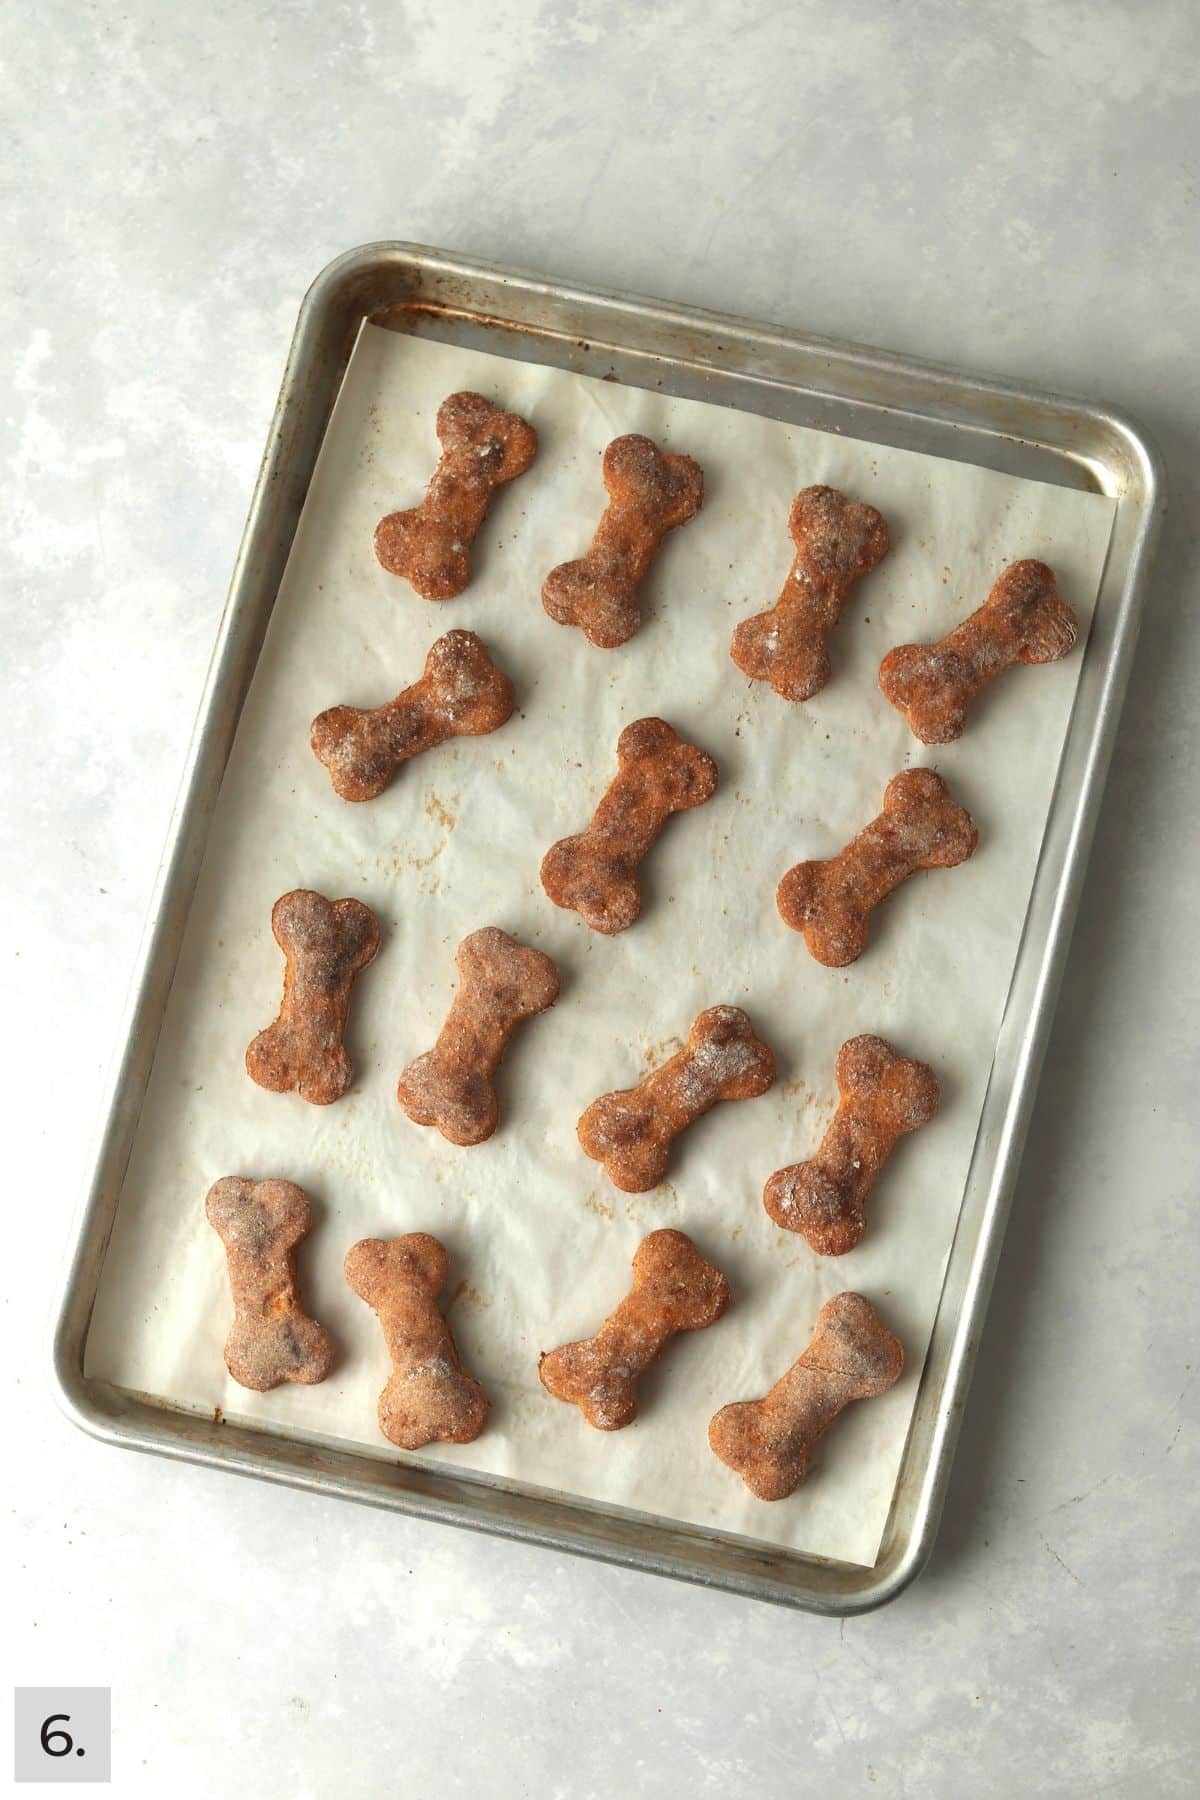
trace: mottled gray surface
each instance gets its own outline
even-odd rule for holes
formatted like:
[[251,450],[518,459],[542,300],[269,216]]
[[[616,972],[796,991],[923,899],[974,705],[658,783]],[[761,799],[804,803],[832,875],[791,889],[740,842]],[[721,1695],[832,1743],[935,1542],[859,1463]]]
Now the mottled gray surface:
[[[4,1094],[9,1143],[3,1300],[20,1383],[10,1401],[7,1522],[16,1535],[10,1681],[113,1685],[115,1791],[124,1794],[721,1795],[1171,1795],[1195,1792],[1197,931],[1197,515],[1200,15],[1190,3],[885,5],[466,5],[66,4],[8,9],[4,158],[16,201],[3,269],[4,433]],[[107,1057],[298,298],[316,269],[350,244],[403,235],[543,269],[960,361],[1110,398],[1146,420],[1167,454],[1173,506],[939,1547],[923,1581],[885,1613],[838,1625],[97,1447],[56,1416],[45,1385],[41,1335]]]

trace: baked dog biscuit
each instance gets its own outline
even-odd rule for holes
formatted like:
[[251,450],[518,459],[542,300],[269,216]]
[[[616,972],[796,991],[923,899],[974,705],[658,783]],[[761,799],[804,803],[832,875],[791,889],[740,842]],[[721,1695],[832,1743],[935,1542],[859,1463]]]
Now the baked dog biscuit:
[[334,1358],[334,1345],[328,1332],[304,1312],[299,1299],[294,1250],[312,1227],[309,1197],[296,1185],[280,1178],[257,1181],[233,1177],[218,1180],[209,1190],[205,1204],[206,1217],[225,1245],[235,1316],[223,1353],[231,1377],[249,1390],[263,1392],[286,1382],[315,1384],[327,1377]]
[[653,1232],[642,1241],[633,1258],[633,1288],[592,1338],[565,1345],[541,1356],[537,1370],[542,1383],[555,1398],[577,1405],[588,1423],[601,1431],[617,1430],[632,1422],[638,1411],[637,1381],[675,1333],[705,1328],[720,1318],[729,1304],[729,1285],[723,1273],[701,1256],[690,1238],[679,1230],[665,1229]]
[[296,1091],[305,1100],[322,1106],[337,1100],[350,1086],[354,1072],[343,1039],[354,977],[375,958],[380,942],[379,924],[372,910],[354,898],[331,901],[310,890],[293,890],[277,899],[271,914],[272,931],[286,959],[283,995],[277,1020],[255,1037],[245,1053],[247,1072],[260,1086],[275,1091]]
[[452,630],[435,641],[428,653],[422,678],[387,703],[371,710],[339,705],[320,713],[311,726],[311,749],[328,770],[335,791],[346,801],[361,802],[382,794],[400,764],[452,738],[492,733],[509,719],[515,702],[513,683],[494,665],[484,644],[472,631]]
[[636,633],[641,623],[638,589],[666,532],[688,522],[703,504],[703,473],[697,462],[684,455],[664,453],[647,437],[631,433],[611,441],[602,455],[602,475],[610,501],[597,527],[590,548],[582,558],[557,565],[545,579],[541,596],[546,612],[559,623],[578,626],[593,645],[608,649],[621,645]]
[[499,1117],[499,1102],[492,1080],[515,1026],[553,1005],[559,994],[559,976],[550,956],[525,946],[497,927],[485,927],[463,939],[456,954],[460,984],[434,1048],[408,1065],[399,1079],[398,1100],[416,1124],[435,1126],[447,1140],[463,1147],[480,1143],[495,1133]]
[[480,1384],[463,1370],[451,1330],[435,1303],[448,1275],[448,1255],[439,1240],[427,1233],[414,1233],[388,1241],[367,1238],[353,1245],[345,1257],[345,1276],[350,1287],[377,1315],[392,1363],[392,1373],[379,1398],[378,1419],[381,1432],[398,1447],[414,1452],[431,1442],[467,1443],[478,1437],[486,1424],[489,1402]]
[[832,486],[811,486],[796,495],[789,514],[789,529],[796,551],[791,570],[775,607],[738,624],[729,649],[734,663],[750,678],[767,681],[778,694],[790,701],[805,701],[827,686],[832,668],[826,646],[853,582],[881,562],[889,547],[888,524],[872,506],[852,501]]
[[531,466],[537,451],[537,433],[521,416],[500,410],[478,393],[460,392],[450,395],[437,410],[436,431],[442,453],[424,499],[417,507],[385,515],[374,534],[375,553],[383,568],[406,578],[421,597],[435,602],[461,594],[471,579],[470,547],[497,488],[516,479]]
[[871,910],[917,870],[955,866],[973,855],[979,835],[971,815],[954,801],[944,780],[932,770],[918,767],[895,775],[885,791],[883,811],[833,859],[801,862],[788,871],[777,886],[777,907],[786,924],[803,934],[810,953],[825,966],[840,967],[853,963],[867,946]]
[[955,741],[963,732],[970,703],[986,684],[1015,665],[1048,663],[1065,657],[1077,642],[1078,626],[1074,612],[1058,593],[1054,572],[1043,562],[1028,559],[1011,564],[999,575],[985,603],[936,644],[905,644],[892,649],[881,663],[878,680],[883,693],[905,716],[912,732],[927,746]]
[[936,1076],[926,1063],[902,1058],[884,1039],[864,1034],[842,1044],[834,1067],[841,1102],[816,1155],[811,1160],[778,1170],[766,1183],[763,1196],[766,1212],[780,1228],[801,1233],[816,1253],[829,1256],[842,1255],[857,1245],[866,1230],[866,1199],[882,1166],[898,1139],[928,1123],[937,1112],[940,1096]]
[[686,1047],[635,1087],[606,1094],[592,1103],[579,1120],[577,1132],[586,1155],[603,1163],[610,1179],[625,1192],[649,1191],[665,1177],[672,1141],[718,1102],[758,1097],[770,1088],[775,1078],[775,1059],[769,1047],[755,1036],[749,1017],[738,1007],[720,1004],[701,1013],[693,1024]]
[[818,1312],[813,1338],[803,1354],[761,1400],[725,1405],[709,1425],[709,1444],[719,1459],[738,1474],[756,1497],[767,1502],[787,1497],[804,1481],[812,1448],[848,1403],[882,1394],[896,1383],[904,1368],[904,1350],[898,1339],[883,1325],[870,1303],[858,1294],[846,1292],[829,1299]]
[[697,807],[713,796],[718,780],[716,764],[706,752],[680,739],[672,727],[659,718],[638,719],[622,731],[617,742],[618,771],[583,833],[560,840],[547,852],[540,867],[543,890],[556,905],[577,911],[591,930],[611,935],[629,928],[640,915],[643,900],[636,871],[672,813]]

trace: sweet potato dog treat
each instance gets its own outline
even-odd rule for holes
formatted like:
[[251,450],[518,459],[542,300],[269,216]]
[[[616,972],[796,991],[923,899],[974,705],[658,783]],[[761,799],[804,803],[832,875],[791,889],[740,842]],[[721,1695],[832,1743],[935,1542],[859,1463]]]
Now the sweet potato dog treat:
[[456,954],[460,984],[434,1048],[408,1065],[400,1077],[397,1099],[416,1124],[436,1126],[448,1141],[463,1146],[478,1144],[493,1135],[499,1119],[499,1102],[492,1080],[515,1026],[552,1006],[559,994],[559,976],[550,956],[525,946],[497,927],[485,927],[463,939]]
[[565,1345],[541,1356],[538,1369],[541,1382],[555,1398],[577,1405],[588,1423],[601,1431],[617,1430],[632,1422],[638,1411],[637,1380],[675,1333],[705,1328],[720,1318],[729,1304],[729,1284],[721,1271],[702,1257],[689,1237],[676,1229],[655,1230],[641,1242],[633,1258],[633,1287],[593,1338]]
[[778,1170],[766,1183],[763,1199],[767,1213],[780,1228],[801,1233],[816,1253],[829,1256],[841,1255],[855,1247],[865,1233],[867,1197],[881,1167],[898,1139],[928,1123],[937,1112],[940,1095],[936,1077],[927,1064],[901,1057],[884,1039],[864,1034],[842,1044],[834,1067],[841,1102],[816,1155],[811,1160]]
[[429,650],[421,679],[375,710],[339,705],[320,713],[311,726],[312,750],[328,770],[335,791],[345,800],[359,802],[380,796],[401,764],[453,737],[489,734],[505,723],[512,713],[515,698],[512,683],[493,663],[483,642],[471,631],[453,630],[440,637]]
[[423,501],[417,507],[385,515],[374,531],[375,554],[384,568],[407,579],[420,597],[432,601],[450,599],[463,591],[471,579],[470,547],[497,488],[521,476],[530,466],[538,450],[535,429],[517,414],[501,411],[478,393],[461,392],[450,395],[437,410],[436,431],[443,452]]
[[779,883],[776,896],[779,912],[790,928],[803,933],[807,947],[817,961],[835,968],[855,962],[867,945],[871,910],[917,870],[955,866],[970,857],[978,844],[978,831],[970,814],[953,800],[946,782],[932,770],[921,768],[904,771],[893,777],[885,790],[883,811],[833,859],[801,862],[788,871]]
[[891,650],[880,665],[879,685],[886,698],[904,714],[913,733],[927,745],[946,744],[962,735],[970,703],[985,685],[1014,665],[1048,663],[1065,657],[1075,644],[1079,629],[1074,612],[1059,595],[1053,570],[1039,561],[1025,560],[1009,565],[998,578],[984,604],[936,644],[904,644]]
[[604,451],[601,470],[610,501],[597,527],[590,548],[582,558],[556,566],[545,579],[541,595],[546,612],[559,623],[579,626],[592,644],[607,649],[621,645],[636,633],[641,623],[638,590],[666,531],[687,523],[703,504],[703,471],[690,456],[663,453],[649,438],[631,433],[613,440]]
[[631,926],[641,913],[642,895],[636,871],[672,813],[697,807],[713,796],[718,780],[716,764],[706,752],[680,739],[672,727],[659,718],[638,719],[622,731],[617,742],[618,771],[583,833],[560,840],[546,853],[541,866],[542,886],[555,905],[577,911],[589,927],[600,933],[615,934]]
[[295,1267],[295,1247],[311,1230],[311,1210],[307,1194],[295,1184],[278,1178],[259,1181],[231,1177],[218,1180],[209,1190],[205,1204],[206,1217],[224,1243],[236,1316],[225,1345],[225,1362],[231,1376],[244,1387],[261,1393],[286,1382],[314,1384],[324,1379],[333,1363],[334,1349],[330,1334],[302,1310]]
[[850,500],[829,486],[811,486],[796,495],[789,514],[789,529],[796,551],[791,570],[774,608],[741,622],[735,630],[729,651],[734,662],[749,678],[767,681],[784,699],[804,702],[824,688],[831,676],[831,667],[826,645],[854,581],[880,563],[890,544],[887,523],[874,507]]
[[592,1103],[581,1117],[576,1130],[586,1155],[603,1163],[610,1179],[625,1192],[644,1192],[654,1187],[665,1177],[672,1140],[720,1101],[743,1100],[763,1094],[775,1079],[775,1059],[770,1049],[755,1036],[749,1017],[738,1007],[720,1004],[701,1013],[693,1024],[686,1047],[635,1087],[606,1094]]
[[738,1474],[756,1497],[767,1502],[787,1497],[804,1481],[812,1448],[848,1403],[883,1393],[896,1383],[904,1368],[904,1348],[886,1328],[866,1298],[846,1291],[828,1300],[818,1312],[813,1338],[803,1354],[761,1400],[725,1405],[709,1425],[709,1442],[717,1457]]
[[250,1042],[245,1059],[248,1073],[260,1086],[280,1092],[293,1090],[312,1104],[325,1105],[340,1099],[352,1082],[353,1070],[343,1039],[353,980],[376,956],[380,939],[378,920],[369,908],[354,898],[330,901],[316,892],[301,889],[288,892],[273,905],[271,929],[286,959],[282,1003],[276,1020]]
[[486,1424],[489,1402],[480,1384],[463,1370],[451,1331],[435,1302],[448,1276],[448,1256],[440,1241],[427,1233],[413,1233],[393,1240],[363,1239],[346,1254],[344,1268],[348,1284],[377,1314],[394,1370],[381,1394],[378,1409],[379,1428],[392,1443],[411,1452],[433,1441],[467,1443],[478,1437]]

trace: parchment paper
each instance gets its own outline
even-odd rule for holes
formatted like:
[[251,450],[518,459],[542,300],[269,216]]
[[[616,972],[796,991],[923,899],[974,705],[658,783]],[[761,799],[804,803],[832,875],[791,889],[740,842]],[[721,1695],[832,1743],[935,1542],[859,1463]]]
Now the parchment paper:
[[[388,1369],[377,1321],[343,1283],[342,1256],[358,1237],[430,1230],[450,1249],[450,1316],[464,1360],[493,1397],[490,1427],[476,1443],[426,1453],[464,1469],[868,1565],[876,1559],[956,1221],[1082,656],[1005,676],[976,706],[960,743],[926,752],[875,687],[878,662],[896,641],[935,638],[980,603],[1005,562],[1030,555],[1050,561],[1086,632],[1109,540],[1110,500],[366,327],[343,385],[225,780],[99,1292],[86,1354],[89,1375],[270,1430],[348,1441],[373,1455],[400,1456],[378,1434],[374,1409]],[[843,1039],[872,1030],[936,1066],[944,1101],[935,1123],[899,1145],[873,1192],[864,1244],[842,1259],[821,1259],[768,1221],[759,1198],[767,1174],[813,1153],[834,1106],[833,1061]],[[820,1303],[846,1287],[868,1295],[907,1348],[906,1376],[888,1396],[849,1408],[819,1449],[806,1485],[784,1503],[758,1503],[708,1449],[706,1423],[722,1402],[760,1395],[805,1347]],[[202,1216],[208,1185],[227,1173],[296,1179],[312,1195],[317,1223],[299,1258],[306,1304],[335,1334],[342,1354],[325,1384],[252,1395],[227,1379],[221,1352],[231,1313],[222,1246]],[[981,828],[973,861],[911,879],[876,915],[869,951],[844,972],[820,967],[776,915],[776,881],[800,857],[830,855],[879,810],[889,776],[914,762],[939,767]],[[546,900],[537,873],[548,844],[583,826],[614,771],[619,728],[653,712],[714,753],[722,775],[715,800],[670,822],[645,868],[646,910],[632,931],[606,940]],[[502,1127],[486,1145],[461,1150],[407,1120],[393,1096],[399,1069],[433,1042],[452,996],[457,941],[491,922],[552,954],[564,978],[560,1003],[517,1033],[501,1071]],[[268,926],[273,900],[296,885],[363,899],[380,915],[384,945],[354,991],[349,1042],[358,1075],[352,1093],[325,1110],[257,1088],[244,1073],[244,1047],[277,1010],[283,963]],[[585,548],[604,501],[599,456],[611,436],[634,429],[699,458],[707,481],[703,513],[668,538],[645,586],[641,634],[608,654],[546,617],[538,595],[546,570]],[[778,1056],[779,1084],[763,1099],[719,1106],[679,1142],[664,1185],[642,1198],[621,1195],[578,1147],[574,1124],[587,1103],[677,1050],[696,1012],[717,1001],[742,1004]],[[642,1414],[622,1433],[599,1434],[539,1387],[538,1351],[593,1331],[629,1286],[631,1254],[646,1231],[682,1227],[728,1272],[735,1302],[715,1328],[678,1338],[642,1384]],[[733,624],[774,602],[791,562],[786,513],[797,488],[822,480],[875,503],[890,522],[892,552],[854,591],[832,644],[833,682],[802,707],[744,679],[727,656]],[[370,540],[382,513],[420,498],[434,463],[436,405],[459,387],[473,387],[534,421],[541,447],[532,471],[499,495],[476,542],[473,585],[456,602],[429,605],[375,563]],[[498,734],[445,746],[408,765],[380,800],[343,804],[307,745],[310,720],[331,703],[378,704],[418,677],[430,642],[453,625],[476,629],[519,688],[518,712]]]

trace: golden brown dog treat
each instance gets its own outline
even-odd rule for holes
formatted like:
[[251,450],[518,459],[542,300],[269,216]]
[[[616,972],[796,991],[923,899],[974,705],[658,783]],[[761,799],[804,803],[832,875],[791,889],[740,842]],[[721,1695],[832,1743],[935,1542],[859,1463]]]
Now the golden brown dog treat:
[[420,597],[432,601],[450,599],[463,591],[471,580],[470,546],[485,517],[496,489],[520,476],[531,466],[538,448],[535,429],[517,414],[501,411],[478,393],[461,392],[450,395],[437,410],[436,431],[443,452],[423,501],[417,507],[385,515],[375,530],[374,542],[377,559],[389,572],[406,577]]
[[608,649],[621,645],[636,633],[641,623],[638,589],[666,532],[688,522],[703,504],[703,471],[690,456],[663,453],[649,438],[631,433],[613,440],[604,451],[601,470],[610,501],[597,527],[590,548],[582,558],[557,565],[545,579],[541,595],[546,612],[559,623],[578,626],[593,645]]
[[224,1243],[236,1316],[225,1345],[225,1362],[231,1376],[244,1387],[261,1393],[286,1382],[316,1384],[325,1378],[332,1364],[335,1349],[329,1333],[304,1312],[300,1303],[295,1264],[295,1247],[312,1228],[309,1198],[299,1186],[280,1178],[257,1181],[229,1176],[214,1183],[205,1201],[206,1218]]
[[379,1398],[378,1417],[380,1429],[391,1442],[413,1452],[432,1442],[470,1443],[481,1434],[487,1419],[489,1402],[479,1382],[464,1372],[451,1331],[435,1302],[448,1276],[448,1255],[439,1240],[426,1233],[413,1233],[393,1240],[363,1239],[350,1248],[344,1263],[347,1284],[375,1311],[384,1335],[393,1371]]
[[904,1348],[882,1323],[870,1303],[857,1293],[845,1292],[827,1301],[818,1313],[814,1335],[807,1349],[761,1400],[725,1405],[709,1425],[709,1442],[715,1454],[742,1478],[755,1497],[769,1502],[787,1497],[804,1481],[812,1448],[848,1403],[882,1394],[896,1383],[904,1368]]
[[971,857],[977,845],[978,832],[971,815],[954,801],[944,780],[932,770],[918,767],[895,775],[885,791],[883,811],[833,859],[801,862],[788,871],[780,881],[776,896],[779,913],[791,928],[802,933],[811,955],[826,966],[843,967],[855,961],[867,945],[871,910],[917,870],[953,867]]
[[805,701],[823,689],[830,679],[831,667],[826,646],[854,580],[873,569],[889,550],[888,526],[878,511],[827,486],[811,486],[796,495],[789,514],[789,532],[797,549],[791,570],[774,608],[741,622],[735,630],[729,651],[734,662],[749,678],[767,681],[778,694],[790,701]]
[[719,1101],[743,1100],[763,1094],[775,1079],[775,1059],[770,1049],[755,1036],[749,1017],[738,1007],[720,1004],[701,1013],[692,1025],[687,1046],[635,1087],[606,1094],[592,1103],[579,1120],[577,1132],[586,1155],[603,1163],[610,1179],[625,1192],[644,1192],[664,1179],[673,1140]]
[[834,1067],[841,1103],[814,1158],[776,1171],[766,1183],[763,1196],[766,1212],[781,1228],[801,1233],[816,1253],[829,1256],[842,1255],[856,1246],[866,1230],[866,1199],[882,1166],[898,1139],[928,1123],[937,1112],[941,1094],[932,1068],[919,1061],[902,1058],[883,1038],[864,1034],[842,1044]]
[[471,631],[453,630],[440,637],[429,650],[421,679],[375,710],[338,705],[319,714],[310,728],[313,752],[328,770],[335,791],[345,800],[359,802],[380,796],[401,764],[451,738],[491,733],[507,722],[516,700],[511,680],[494,665],[483,642]]
[[672,727],[659,718],[638,719],[623,730],[617,742],[618,771],[583,833],[560,840],[547,852],[540,867],[543,890],[556,905],[577,911],[588,926],[599,933],[614,934],[629,928],[641,914],[642,894],[636,871],[672,813],[700,806],[714,794],[718,779],[716,764],[706,752],[680,739]]
[[293,1090],[312,1104],[327,1105],[344,1095],[354,1076],[343,1038],[354,977],[376,957],[380,939],[378,921],[369,908],[354,898],[330,901],[314,891],[299,889],[281,896],[272,909],[271,929],[286,959],[283,995],[278,1018],[251,1041],[245,1057],[248,1074],[262,1087],[281,1092]]
[[702,1257],[689,1237],[676,1229],[655,1230],[642,1241],[633,1257],[633,1287],[593,1338],[565,1345],[541,1356],[537,1370],[542,1383],[555,1398],[578,1406],[587,1422],[598,1430],[617,1430],[632,1422],[638,1411],[637,1381],[676,1333],[705,1328],[720,1319],[729,1304],[729,1284],[721,1271]]
[[460,984],[434,1048],[408,1065],[400,1077],[397,1099],[416,1124],[436,1126],[448,1141],[463,1146],[481,1143],[496,1131],[500,1104],[492,1080],[515,1026],[553,1005],[559,994],[559,976],[550,956],[525,946],[497,927],[485,927],[463,939],[456,954]]
[[888,653],[879,668],[879,686],[888,700],[904,714],[913,733],[928,746],[956,740],[963,732],[970,703],[985,685],[1016,664],[1050,663],[1066,656],[1077,642],[1078,626],[1074,611],[1059,597],[1054,572],[1045,564],[1031,559],[1010,564],[1000,575],[983,605],[936,644],[902,644]]

